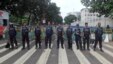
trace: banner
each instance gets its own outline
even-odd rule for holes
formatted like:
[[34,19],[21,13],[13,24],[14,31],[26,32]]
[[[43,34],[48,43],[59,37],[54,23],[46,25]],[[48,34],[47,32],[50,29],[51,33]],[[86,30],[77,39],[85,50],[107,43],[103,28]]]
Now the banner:
[[113,32],[113,31],[110,27],[110,29],[105,29],[105,31],[103,32],[110,34],[112,34]]

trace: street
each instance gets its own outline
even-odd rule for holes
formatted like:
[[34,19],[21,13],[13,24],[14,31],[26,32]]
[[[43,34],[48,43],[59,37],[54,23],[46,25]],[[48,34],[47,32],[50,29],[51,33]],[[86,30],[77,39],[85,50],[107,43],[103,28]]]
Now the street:
[[2,40],[1,42],[0,40],[0,64],[113,64],[113,43],[111,42],[109,43],[105,43],[103,44],[103,48],[104,52],[102,52],[98,49],[95,51],[93,51],[92,44],[90,46],[90,51],[84,50],[86,51],[81,51],[76,49],[76,45],[74,41],[73,44],[73,50],[68,49],[67,46],[67,42],[65,41],[64,49],[59,48],[58,50],[57,48],[56,40],[54,41],[53,41],[52,45],[52,49],[45,49],[44,45],[44,41],[42,41],[42,49],[35,49],[35,41],[31,41],[30,46],[31,44],[30,48],[31,46],[30,50],[24,49],[26,50],[21,50],[22,46],[21,48],[21,43],[19,43],[19,47],[18,49],[14,49],[14,50],[4,48],[5,44],[6,44],[6,40]]

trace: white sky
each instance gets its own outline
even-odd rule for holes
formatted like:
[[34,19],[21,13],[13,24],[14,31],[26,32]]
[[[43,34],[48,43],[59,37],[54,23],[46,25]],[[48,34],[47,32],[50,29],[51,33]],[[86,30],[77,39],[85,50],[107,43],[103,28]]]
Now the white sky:
[[81,0],[51,0],[51,2],[55,2],[56,3],[59,8],[60,6],[60,11],[62,16],[64,17],[68,14],[66,13],[73,12],[78,12],[83,8],[85,7],[81,4]]

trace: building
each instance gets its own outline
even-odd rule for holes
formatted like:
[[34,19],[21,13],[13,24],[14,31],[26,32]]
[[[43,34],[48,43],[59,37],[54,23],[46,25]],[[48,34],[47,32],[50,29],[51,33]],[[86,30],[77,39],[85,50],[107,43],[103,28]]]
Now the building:
[[113,27],[113,20],[107,17],[101,16],[102,17],[98,17],[99,13],[95,12],[94,13],[90,12],[88,8],[83,8],[81,11],[81,21],[78,23],[82,26],[84,26],[84,25],[87,21],[89,24],[89,26],[93,27],[97,25],[98,22],[100,22],[103,27],[107,27],[105,26],[109,25],[112,27]]

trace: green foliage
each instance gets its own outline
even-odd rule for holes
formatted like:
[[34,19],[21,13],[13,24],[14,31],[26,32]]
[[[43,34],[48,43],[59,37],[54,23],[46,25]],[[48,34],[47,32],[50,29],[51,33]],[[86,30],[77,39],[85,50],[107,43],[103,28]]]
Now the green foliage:
[[88,6],[83,4],[86,4],[86,2],[91,4],[89,6],[91,10],[91,12],[96,12],[100,13],[100,17],[101,15],[105,15],[106,17],[110,16],[109,17],[113,18],[113,0],[91,0],[85,1],[87,0],[82,0],[82,2],[81,2],[83,5],[87,7]]
[[90,2],[89,1],[91,0],[81,0],[81,2],[84,6],[89,7],[90,6]]
[[66,24],[69,24],[77,20],[77,17],[74,15],[69,15],[64,18]]
[[56,20],[58,19],[59,21],[59,16],[58,15],[60,12],[59,13],[60,9],[60,8],[55,5],[57,4],[53,3],[50,3],[47,10],[48,10],[46,15],[47,21],[51,21],[58,22]]
[[59,23],[63,23],[63,18],[61,16],[57,15],[58,16],[55,16],[54,22]]
[[46,21],[52,21],[56,19],[55,17],[60,13],[60,8],[56,6],[56,4],[55,3],[51,3],[50,0],[0,0],[0,9],[5,10],[6,10],[12,14],[10,15],[16,17],[12,19],[18,18],[17,19],[18,22],[18,19],[22,19],[20,20],[19,21],[20,25],[22,22],[23,17],[26,17],[27,16],[28,21],[26,22],[31,23],[33,23],[35,21],[42,21],[44,18],[48,20]]

